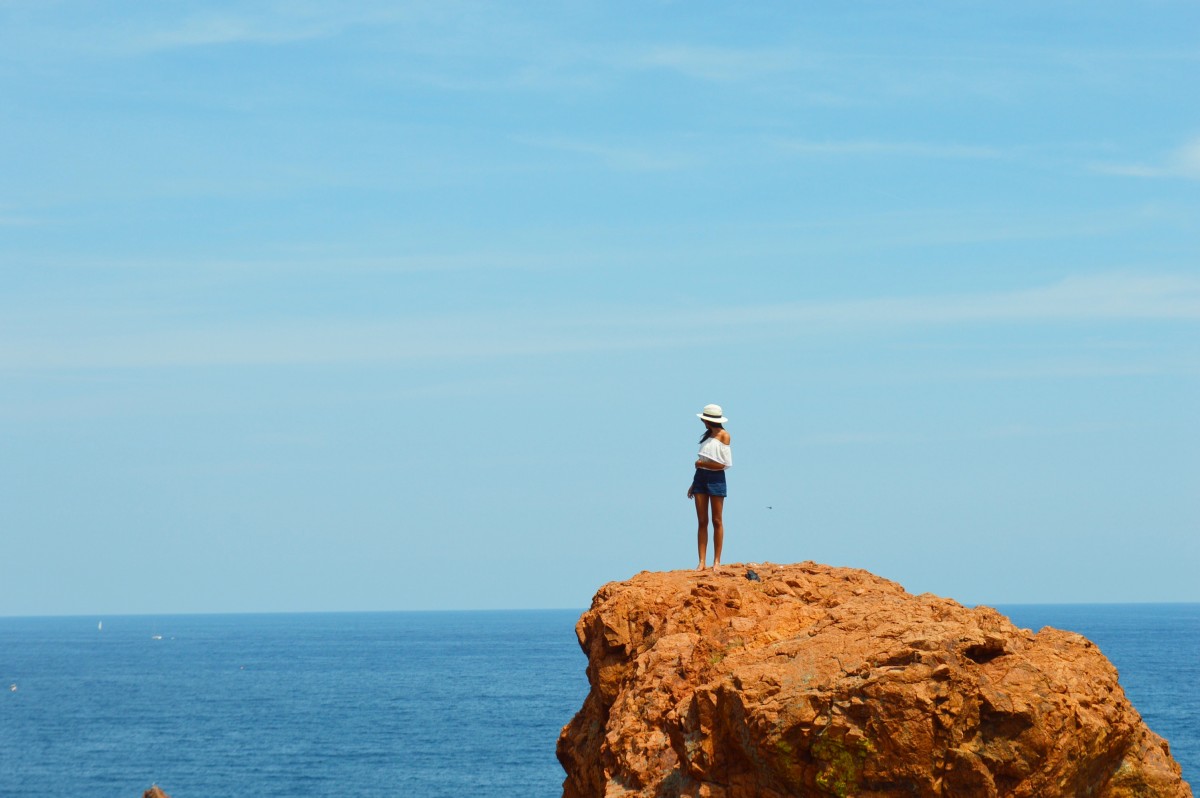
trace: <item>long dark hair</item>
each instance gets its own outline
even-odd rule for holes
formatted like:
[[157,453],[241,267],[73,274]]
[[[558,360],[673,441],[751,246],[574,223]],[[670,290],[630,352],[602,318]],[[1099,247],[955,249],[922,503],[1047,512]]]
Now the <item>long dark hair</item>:
[[702,436],[698,442],[702,445],[705,441],[714,436],[716,430],[723,430],[724,428],[722,424],[708,421],[704,421],[706,427],[706,431]]

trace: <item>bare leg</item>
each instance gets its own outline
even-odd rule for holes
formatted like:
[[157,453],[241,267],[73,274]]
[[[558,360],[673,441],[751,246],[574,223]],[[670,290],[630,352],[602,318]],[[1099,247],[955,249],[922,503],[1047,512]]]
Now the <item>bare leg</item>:
[[706,560],[708,540],[708,524],[709,520],[708,501],[710,497],[706,494],[697,493],[694,496],[698,525],[697,541],[699,562],[697,568],[702,571],[706,566]]
[[714,568],[720,566],[723,543],[723,505],[725,497],[721,496],[711,496],[714,549]]

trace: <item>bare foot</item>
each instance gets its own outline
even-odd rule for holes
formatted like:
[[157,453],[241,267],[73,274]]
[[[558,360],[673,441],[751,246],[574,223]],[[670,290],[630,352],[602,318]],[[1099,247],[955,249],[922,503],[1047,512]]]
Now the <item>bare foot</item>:
[[696,569],[697,570],[705,570],[706,566],[704,562],[700,562]]

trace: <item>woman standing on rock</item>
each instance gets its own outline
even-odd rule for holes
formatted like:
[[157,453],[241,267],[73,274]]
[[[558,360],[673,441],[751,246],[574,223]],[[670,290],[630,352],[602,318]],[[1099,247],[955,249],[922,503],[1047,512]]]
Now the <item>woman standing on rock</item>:
[[696,470],[693,481],[687,492],[687,497],[694,499],[698,523],[698,533],[697,538],[699,561],[698,569],[704,569],[706,565],[709,520],[711,514],[714,548],[714,568],[720,566],[723,541],[723,506],[727,491],[725,469],[732,467],[731,438],[722,425],[728,421],[719,405],[709,403],[698,416],[704,422],[706,431],[700,440],[699,456],[695,463]]

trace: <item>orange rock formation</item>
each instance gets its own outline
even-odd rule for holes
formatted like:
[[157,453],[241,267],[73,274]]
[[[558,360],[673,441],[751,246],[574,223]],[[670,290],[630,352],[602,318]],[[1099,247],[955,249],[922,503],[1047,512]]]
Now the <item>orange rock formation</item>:
[[565,771],[564,798],[703,796],[707,798],[780,798],[784,796],[1092,798],[1184,798],[1192,794],[1165,741],[1149,730],[1124,695],[1115,669],[1094,645],[1080,635],[1048,628],[1034,635],[988,607],[971,609],[931,594],[912,596],[895,583],[863,571],[806,563],[795,565],[751,565],[760,582],[747,577],[748,566],[724,566],[720,571],[648,573],[602,587],[576,626],[592,688],[581,710],[560,734],[557,752]]

